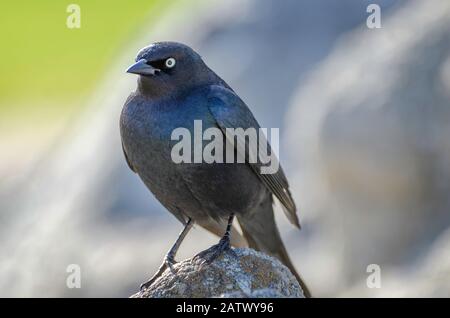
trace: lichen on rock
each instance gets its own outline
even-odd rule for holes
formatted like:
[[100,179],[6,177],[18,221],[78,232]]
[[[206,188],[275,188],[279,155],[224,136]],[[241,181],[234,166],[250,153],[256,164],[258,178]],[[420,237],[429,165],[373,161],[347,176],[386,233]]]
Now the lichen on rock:
[[304,297],[301,287],[288,268],[275,258],[248,248],[233,249],[235,253],[225,252],[209,265],[201,265],[202,259],[194,257],[178,263],[174,266],[174,273],[167,269],[150,287],[130,296],[134,298],[176,298],[221,297],[233,298],[240,297],[258,298],[271,297]]

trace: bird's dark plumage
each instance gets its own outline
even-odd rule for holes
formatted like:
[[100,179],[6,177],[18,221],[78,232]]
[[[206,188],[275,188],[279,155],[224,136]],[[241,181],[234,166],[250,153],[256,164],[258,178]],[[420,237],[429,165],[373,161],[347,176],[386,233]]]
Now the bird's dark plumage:
[[207,67],[199,55],[186,45],[173,42],[161,42],[152,44],[139,52],[134,65],[128,71],[139,75],[137,90],[131,94],[125,104],[121,115],[120,124],[123,150],[129,167],[136,172],[146,185],[162,204],[184,224],[191,220],[220,235],[220,227],[226,225],[225,220],[231,215],[236,215],[241,226],[245,241],[235,229],[231,236],[233,245],[243,245],[246,240],[249,246],[278,257],[298,278],[307,295],[309,293],[289,259],[275,223],[272,205],[274,196],[280,201],[289,220],[296,226],[300,226],[296,213],[296,207],[289,191],[287,179],[281,168],[274,174],[264,174],[260,172],[261,163],[174,163],[171,158],[171,150],[176,141],[171,140],[172,130],[183,127],[194,133],[194,120],[201,120],[203,130],[213,127],[221,129],[224,133],[223,142],[226,143],[225,128],[259,128],[259,125],[247,106],[223,80]]

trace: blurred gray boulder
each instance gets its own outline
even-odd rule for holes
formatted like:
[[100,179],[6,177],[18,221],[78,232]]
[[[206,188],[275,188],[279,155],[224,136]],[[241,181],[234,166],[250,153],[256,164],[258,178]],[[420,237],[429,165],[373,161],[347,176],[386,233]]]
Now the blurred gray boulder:
[[[312,229],[311,240],[315,243],[310,256],[301,253],[310,262],[304,274],[309,278],[308,267],[317,271],[320,255],[326,255],[327,263],[321,270],[311,288],[328,293],[349,285],[355,287],[353,295],[380,295],[384,290],[368,289],[366,285],[368,264],[379,264],[384,278],[382,286],[394,286],[387,281],[391,270],[404,277],[404,289],[419,279],[415,272],[428,251],[450,225],[450,1],[411,1],[392,15],[382,15],[382,29],[370,29],[364,25],[342,38],[327,59],[307,79],[292,102],[292,107],[288,115],[288,146],[291,151],[290,160],[298,164],[294,182],[295,193],[301,193],[301,198],[297,198],[310,221],[303,222]],[[450,283],[448,279],[443,283],[448,287]]]
[[240,249],[234,249],[236,256],[229,252],[222,255],[211,264],[201,266],[202,260],[194,257],[175,264],[173,274],[168,268],[149,288],[134,294],[132,298],[191,298],[218,297],[239,298],[243,297],[256,298],[279,297],[303,297],[302,289],[287,267],[282,264],[276,259],[251,249]]

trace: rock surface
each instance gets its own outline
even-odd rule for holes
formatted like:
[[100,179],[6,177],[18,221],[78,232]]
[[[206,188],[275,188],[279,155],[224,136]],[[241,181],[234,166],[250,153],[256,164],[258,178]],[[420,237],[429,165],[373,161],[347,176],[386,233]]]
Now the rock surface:
[[251,249],[234,249],[236,256],[229,252],[223,254],[210,265],[201,265],[202,259],[193,257],[176,264],[173,273],[168,269],[163,274],[152,286],[131,296],[135,298],[176,298],[181,297],[185,298],[208,297],[246,298],[289,297],[303,297],[302,289],[288,268],[276,259]]

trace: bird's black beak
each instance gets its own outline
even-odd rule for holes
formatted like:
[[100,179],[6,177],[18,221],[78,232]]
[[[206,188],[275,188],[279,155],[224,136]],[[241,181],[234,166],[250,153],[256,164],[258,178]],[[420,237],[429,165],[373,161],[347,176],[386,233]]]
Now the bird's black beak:
[[159,72],[160,72],[160,70],[149,65],[145,59],[141,59],[129,67],[126,71],[127,73],[131,73],[141,75],[154,75]]

